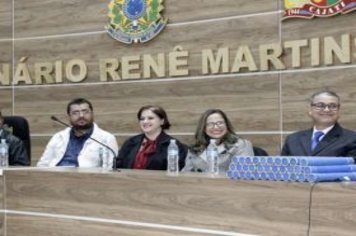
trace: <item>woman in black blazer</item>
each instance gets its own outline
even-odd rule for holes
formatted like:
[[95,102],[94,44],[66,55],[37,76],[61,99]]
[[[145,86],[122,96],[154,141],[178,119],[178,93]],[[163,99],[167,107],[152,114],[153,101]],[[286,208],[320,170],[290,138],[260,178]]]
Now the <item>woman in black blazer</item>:
[[[167,170],[167,151],[170,140],[174,138],[164,132],[171,126],[166,113],[163,108],[155,105],[148,105],[140,108],[137,114],[137,116],[142,133],[132,137],[125,141],[120,150],[116,165],[119,168],[141,169],[160,170]],[[181,169],[184,165],[187,152],[187,146],[181,143],[177,140],[176,142],[179,149],[179,168]]]

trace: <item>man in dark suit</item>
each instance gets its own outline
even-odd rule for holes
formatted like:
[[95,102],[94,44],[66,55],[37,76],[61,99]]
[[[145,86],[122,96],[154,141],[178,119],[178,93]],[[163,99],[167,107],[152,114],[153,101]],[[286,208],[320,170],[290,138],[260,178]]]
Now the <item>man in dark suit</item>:
[[356,134],[354,131],[342,128],[338,123],[340,112],[340,98],[335,92],[329,91],[321,91],[312,95],[310,103],[309,114],[313,121],[313,128],[297,132],[287,136],[281,154],[283,156],[325,156],[356,157]]

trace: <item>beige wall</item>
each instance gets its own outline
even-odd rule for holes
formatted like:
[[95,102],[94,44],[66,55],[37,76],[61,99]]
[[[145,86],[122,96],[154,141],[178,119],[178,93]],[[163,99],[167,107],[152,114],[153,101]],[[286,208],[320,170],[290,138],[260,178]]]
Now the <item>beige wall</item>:
[[[88,77],[84,82],[76,84],[67,82],[54,85],[32,85],[0,86],[1,96],[0,105],[5,113],[22,115],[29,119],[32,137],[33,165],[39,157],[52,134],[63,128],[49,119],[52,114],[65,119],[65,106],[70,99],[78,96],[87,97],[93,102],[96,120],[99,125],[116,135],[120,144],[129,136],[138,132],[135,116],[140,106],[147,104],[158,104],[166,109],[173,125],[169,132],[184,141],[190,142],[200,114],[208,108],[220,108],[227,112],[238,132],[256,145],[265,148],[271,155],[278,155],[285,133],[310,127],[306,111],[306,98],[319,89],[328,87],[339,93],[342,98],[342,112],[341,123],[351,129],[355,129],[355,87],[356,57],[352,56],[352,63],[345,65],[336,60],[333,66],[310,67],[308,51],[302,51],[303,64],[301,69],[290,69],[281,71],[232,73],[201,76],[201,61],[199,57],[203,49],[215,49],[227,47],[234,51],[241,45],[250,45],[254,56],[258,56],[258,45],[318,37],[333,36],[336,40],[340,40],[340,35],[349,33],[354,41],[356,34],[356,13],[312,20],[293,19],[281,22],[282,1],[273,0],[245,1],[228,0],[212,1],[165,0],[165,16],[169,18],[169,24],[158,37],[146,44],[127,46],[112,39],[104,31],[104,27],[107,23],[107,6],[109,1],[91,0],[56,1],[52,0],[0,0],[0,63],[18,62],[22,57],[27,57],[27,64],[32,65],[38,62],[62,60],[66,61],[76,58],[84,60],[88,66]],[[110,82],[99,82],[99,74],[97,62],[102,58],[120,58],[124,56],[162,53],[169,54],[177,44],[189,52],[189,76],[181,77],[170,77]],[[288,65],[288,50],[284,61]],[[351,48],[355,54],[355,41]]]

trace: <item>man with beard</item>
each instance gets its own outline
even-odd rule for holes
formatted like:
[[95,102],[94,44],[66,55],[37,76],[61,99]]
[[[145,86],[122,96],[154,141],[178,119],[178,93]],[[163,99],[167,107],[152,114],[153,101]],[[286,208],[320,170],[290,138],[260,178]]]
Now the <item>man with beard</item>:
[[311,118],[313,122],[313,127],[309,129],[297,132],[287,136],[281,154],[283,156],[322,156],[345,157],[356,157],[356,134],[354,131],[343,128],[338,122],[340,114],[340,98],[334,91],[324,90],[311,95],[309,110],[308,114]]
[[101,129],[93,122],[94,117],[92,104],[87,100],[83,98],[76,98],[67,104],[67,113],[69,121],[72,127],[70,129],[69,127],[55,134],[49,142],[41,158],[37,164],[37,166],[46,167],[61,166],[84,167],[101,167],[103,162],[103,153],[109,156],[108,166],[112,166],[114,157],[112,152],[107,148],[97,142],[105,144],[113,150],[116,157],[118,150],[118,146],[115,137],[111,134]]

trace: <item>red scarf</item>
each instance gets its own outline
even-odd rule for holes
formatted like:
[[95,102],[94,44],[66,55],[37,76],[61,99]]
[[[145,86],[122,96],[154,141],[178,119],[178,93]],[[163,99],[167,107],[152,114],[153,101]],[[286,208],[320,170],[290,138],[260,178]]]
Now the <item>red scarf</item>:
[[137,154],[134,161],[133,169],[146,169],[147,167],[148,159],[148,155],[155,152],[156,148],[156,140],[152,141],[148,139],[145,139],[142,144],[140,149]]

